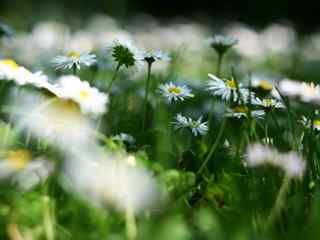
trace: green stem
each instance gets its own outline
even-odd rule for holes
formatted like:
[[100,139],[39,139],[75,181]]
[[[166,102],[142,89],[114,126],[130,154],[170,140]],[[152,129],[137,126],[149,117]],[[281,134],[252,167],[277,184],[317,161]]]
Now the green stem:
[[126,226],[126,232],[128,240],[132,240],[136,239],[137,235],[137,229],[134,212],[132,208],[129,203],[128,205],[130,206],[127,206],[125,214]]
[[143,115],[142,130],[144,133],[145,129],[145,124],[147,116],[147,108],[148,98],[150,86],[151,73],[151,69],[152,63],[148,63],[148,67],[147,80],[145,88],[145,94],[143,108]]
[[226,117],[224,118],[219,131],[217,137],[210,150],[210,151],[198,171],[197,174],[201,174],[201,173],[207,164],[208,162],[211,158],[219,143],[221,139],[223,133],[225,129],[227,121],[227,119]]
[[266,229],[268,229],[274,222],[278,217],[283,207],[286,195],[289,189],[290,185],[291,178],[289,176],[285,176],[284,178],[274,205],[269,216],[266,221],[265,228]]
[[117,77],[117,76],[119,72],[119,70],[121,66],[121,64],[119,63],[116,68],[113,76],[107,88],[107,93],[109,94],[110,91],[113,83]]
[[55,238],[55,231],[54,227],[55,225],[55,221],[53,212],[54,206],[52,201],[51,203],[51,199],[48,195],[44,195],[46,196],[43,196],[43,219],[43,225],[46,237],[47,240],[54,240]]
[[77,68],[75,64],[74,63],[72,67],[73,73],[73,75],[76,76],[77,74]]

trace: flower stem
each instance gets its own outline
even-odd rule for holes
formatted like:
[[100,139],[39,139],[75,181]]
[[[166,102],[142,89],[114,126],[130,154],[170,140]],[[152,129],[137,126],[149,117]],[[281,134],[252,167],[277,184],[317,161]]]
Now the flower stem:
[[145,94],[143,108],[143,113],[142,128],[143,133],[145,130],[145,124],[147,116],[147,107],[149,91],[150,85],[151,73],[151,69],[152,63],[148,63],[148,67],[147,80],[145,90]]
[[46,235],[46,239],[49,240],[54,240],[55,238],[55,228],[54,230],[55,221],[53,212],[54,204],[55,203],[51,202],[51,198],[47,195],[44,195],[42,201],[43,199],[43,209],[44,213],[43,218],[43,222],[44,230]]
[[223,133],[225,129],[227,121],[227,118],[224,118],[222,122],[221,126],[216,139],[211,148],[209,153],[206,158],[197,172],[197,174],[201,174],[201,173],[205,167],[208,162],[211,158],[219,143],[221,139]]
[[265,228],[266,229],[268,229],[274,222],[277,218],[281,212],[284,202],[285,198],[290,186],[290,182],[291,178],[289,176],[285,176],[283,180],[275,203],[271,211],[271,212],[266,221]]
[[125,214],[126,226],[126,232],[128,240],[132,240],[136,239],[137,233],[137,228],[135,219],[134,212],[132,208],[133,207],[127,206]]
[[105,91],[109,94],[110,91],[113,83],[117,77],[117,76],[119,72],[119,70],[121,66],[121,64],[119,63],[116,68],[113,76],[107,88],[107,91]]
[[73,73],[73,75],[76,76],[77,74],[77,68],[75,64],[74,63],[72,67]]

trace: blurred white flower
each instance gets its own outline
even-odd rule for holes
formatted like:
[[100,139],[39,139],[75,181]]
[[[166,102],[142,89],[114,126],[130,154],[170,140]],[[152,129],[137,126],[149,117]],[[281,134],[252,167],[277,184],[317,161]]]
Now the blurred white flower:
[[253,88],[257,88],[261,89],[265,91],[272,91],[274,87],[273,82],[273,81],[268,78],[267,78],[260,76],[253,76],[252,79],[252,86]]
[[313,120],[313,124],[312,124],[312,123],[311,119],[306,118],[308,117],[302,116],[302,119],[299,121],[307,128],[311,128],[311,125],[314,125],[313,126],[313,130],[314,128],[315,130],[320,131],[320,119],[317,118]]
[[274,109],[279,108],[277,109],[284,108],[285,108],[285,105],[280,101],[276,99],[268,98],[261,99],[256,97],[252,99],[252,104],[255,105],[262,107],[267,110],[270,109]]
[[10,150],[0,161],[0,180],[4,181],[9,180],[16,185],[22,190],[26,191],[30,190],[39,184],[44,182],[47,178],[54,170],[54,164],[51,162],[40,157],[33,159],[32,158],[31,152],[25,149],[18,149],[16,150]]
[[159,85],[159,91],[164,97],[168,99],[169,102],[176,101],[180,100],[183,101],[187,98],[191,98],[195,96],[191,93],[191,89],[188,86],[184,85],[177,85],[171,82],[168,83]]
[[247,147],[246,156],[246,160],[249,167],[257,167],[265,164],[269,164],[273,166],[277,167],[283,170],[287,176],[294,178],[301,178],[303,175],[306,168],[306,162],[298,156],[298,154],[292,151],[287,153],[279,153],[277,150],[265,145],[262,145],[258,143],[253,143],[255,144],[251,144]]
[[173,122],[175,129],[182,129],[186,128],[190,129],[194,136],[202,135],[206,135],[208,131],[208,127],[207,122],[202,122],[202,117],[201,117],[196,120],[191,119],[193,118],[183,116],[182,114],[177,114],[177,116],[175,118],[175,122]]
[[[236,81],[234,79],[226,80],[225,81],[219,78],[212,74],[208,74],[209,78],[211,78],[208,83],[208,87],[207,90],[214,96],[222,97],[220,98],[223,100],[229,101],[230,99],[235,102],[240,98],[244,99],[242,100],[246,99],[249,94],[249,93],[248,89],[243,88],[241,84],[237,85]],[[239,92],[240,94],[242,96],[239,96]]]
[[87,113],[95,115],[99,115],[105,113],[108,101],[108,95],[99,91],[98,89],[90,86],[88,82],[82,81],[77,77],[72,75],[63,76],[58,79],[57,85],[59,89],[59,93],[61,98],[71,100],[79,104],[80,108],[83,113]]
[[145,51],[144,49],[141,54],[141,60],[146,61],[148,63],[152,63],[156,61],[160,61],[169,62],[171,59],[168,53],[164,52],[160,50],[151,50]]
[[55,57],[52,61],[52,63],[56,70],[61,69],[73,69],[71,68],[81,69],[81,66],[85,66],[88,67],[96,63],[97,62],[96,57],[96,55],[87,53],[82,53],[75,51],[70,51],[64,56],[59,56]]
[[288,79],[284,79],[280,81],[279,86],[279,90],[283,95],[288,96],[295,97],[299,95],[301,91],[301,83],[297,81]]
[[79,146],[88,145],[88,142],[94,141],[95,127],[92,121],[82,114],[80,112],[78,105],[71,101],[65,101],[55,97],[49,98],[25,92],[16,100],[15,104],[11,104],[12,111],[11,115],[16,122],[18,128],[34,136],[56,144],[61,148],[68,151],[74,148],[78,149]]
[[81,151],[75,154],[74,158],[67,159],[65,170],[65,175],[70,181],[71,190],[77,191],[95,204],[102,206],[110,206],[122,211],[128,211],[129,208],[136,214],[145,209],[150,209],[155,203],[159,201],[159,197],[157,185],[151,174],[144,169],[136,167],[131,164],[127,161],[127,156],[110,155],[103,153],[98,153],[92,150],[84,152]]
[[220,35],[216,35],[208,39],[208,42],[211,47],[219,54],[222,55],[229,49],[235,45],[239,42],[238,39],[237,39],[233,37]]

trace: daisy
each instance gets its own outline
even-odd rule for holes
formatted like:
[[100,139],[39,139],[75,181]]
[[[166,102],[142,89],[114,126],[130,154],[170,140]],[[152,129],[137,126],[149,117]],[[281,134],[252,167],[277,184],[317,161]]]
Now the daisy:
[[188,86],[184,85],[177,85],[171,82],[168,83],[159,85],[159,91],[164,97],[168,99],[169,102],[181,100],[182,101],[184,101],[185,98],[193,98],[194,96],[191,92],[191,90]]
[[[208,74],[208,75],[211,79],[208,83],[208,87],[207,89],[212,95],[221,97],[223,101],[224,100],[229,101],[230,99],[235,102],[236,101],[240,98],[245,99],[246,99],[249,93],[247,89],[243,88],[241,84],[237,84],[235,80],[234,79],[226,80],[225,81],[219,78],[212,74]],[[242,96],[239,96],[239,92],[240,94]]]
[[269,80],[269,79],[261,77],[253,77],[252,82],[252,87],[257,89],[261,89],[268,92],[273,90],[274,87],[272,81]]
[[14,81],[17,85],[22,85],[29,84],[39,88],[50,88],[49,85],[47,76],[45,75],[41,72],[37,72],[33,73],[27,69],[17,64],[14,60],[10,59],[4,59],[0,60],[0,79],[10,80]]
[[59,86],[60,97],[64,99],[69,99],[79,104],[80,108],[83,113],[90,113],[94,115],[98,115],[102,114],[106,112],[106,106],[108,102],[108,95],[99,91],[98,89],[90,86],[88,82],[82,81],[76,76],[68,75],[70,76],[64,76],[59,78],[57,86]]
[[110,54],[119,67],[121,66],[125,66],[127,68],[141,65],[141,61],[143,58],[142,52],[129,40],[125,39],[121,39],[119,38],[110,43],[107,47],[107,49]]
[[180,129],[189,128],[193,134],[195,136],[202,135],[206,135],[208,131],[208,123],[206,122],[202,122],[202,117],[201,117],[196,120],[194,120],[188,117],[186,117],[180,114],[177,114],[176,118],[175,116],[175,122],[173,122],[175,129]]
[[[302,116],[302,120],[301,118],[300,123],[307,128],[311,128],[311,122],[312,124],[311,120],[304,116]],[[313,129],[319,131],[320,131],[320,119],[316,118],[318,119],[314,119],[313,122]]]
[[312,83],[308,83],[302,82],[304,83],[301,83],[300,97],[302,101],[307,102],[319,102],[320,100],[320,86],[311,82]]
[[58,56],[53,59],[52,63],[56,70],[62,69],[62,70],[75,68],[76,69],[80,70],[82,65],[87,67],[91,66],[97,62],[96,57],[96,55],[87,53],[82,53],[75,51],[71,51],[66,54],[67,55],[62,56]]
[[169,62],[171,59],[168,53],[164,52],[160,50],[151,50],[147,51],[143,51],[141,54],[141,60],[145,61],[150,64],[151,64],[156,61],[160,61]]
[[301,91],[301,83],[297,81],[288,79],[284,79],[280,81],[279,86],[279,90],[283,95],[291,97],[296,97],[300,95]]
[[[245,118],[247,118],[249,114],[249,108],[246,106],[237,106],[232,109],[228,109],[228,111],[226,114],[227,117],[232,117],[240,119],[244,117]],[[265,111],[261,110],[252,110],[251,112],[251,116],[254,118],[261,119],[265,115]]]
[[32,155],[31,152],[25,149],[18,149],[9,151],[4,155],[0,161],[0,180],[4,181],[9,180],[23,190],[29,190],[33,188],[37,185],[45,180],[52,173],[54,169],[54,165],[50,161],[40,158],[32,159]]
[[251,144],[247,147],[246,156],[246,160],[249,167],[256,167],[267,164],[277,167],[283,170],[286,174],[288,176],[292,178],[301,178],[306,168],[306,162],[302,159],[300,157],[297,153],[293,152],[283,153],[279,153],[276,149],[272,149],[272,148],[266,145],[262,145],[258,143],[253,143],[255,144]]
[[284,104],[280,101],[275,99],[269,98],[262,99],[258,98],[253,98],[252,100],[252,104],[255,105],[262,107],[267,110],[274,109],[276,109],[285,108]]
[[238,43],[238,41],[236,38],[225,36],[220,35],[216,35],[208,39],[208,42],[211,47],[220,55],[222,55],[229,49]]

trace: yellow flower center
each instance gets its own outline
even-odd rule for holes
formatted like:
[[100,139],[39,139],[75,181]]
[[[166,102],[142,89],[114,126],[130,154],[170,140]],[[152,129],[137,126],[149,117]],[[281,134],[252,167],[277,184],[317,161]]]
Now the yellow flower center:
[[17,150],[13,150],[8,152],[6,158],[14,167],[15,168],[18,170],[24,169],[28,163],[31,159],[32,155],[31,155],[30,151],[23,149],[19,149]]
[[313,123],[314,127],[319,128],[320,126],[320,119],[317,119],[313,121]]
[[175,87],[170,87],[168,90],[169,92],[177,95],[181,94],[182,91],[181,88],[177,87],[173,86]]
[[259,87],[263,89],[263,90],[270,91],[271,91],[273,87],[272,84],[265,80],[261,80],[259,83]]
[[226,86],[232,89],[237,89],[237,85],[234,79],[231,79],[226,81]]
[[248,113],[249,110],[248,107],[244,106],[238,106],[234,108],[234,111],[240,113]]
[[80,98],[84,100],[88,99],[90,96],[89,92],[85,90],[81,90],[79,93]]
[[273,104],[273,99],[264,99],[263,102],[266,107],[271,107]]
[[6,66],[14,70],[16,70],[20,67],[14,60],[10,59],[3,59],[5,60],[0,60],[0,65]]
[[76,51],[71,51],[66,55],[69,57],[75,60],[79,60],[80,58],[80,53]]

